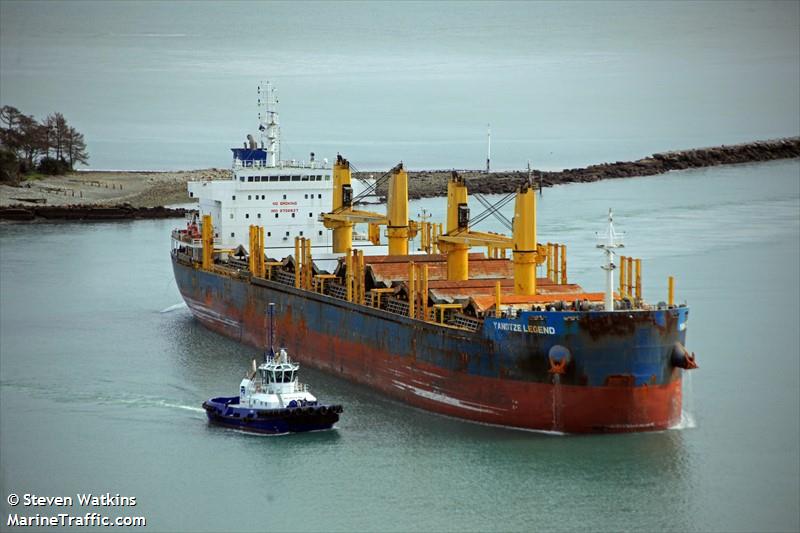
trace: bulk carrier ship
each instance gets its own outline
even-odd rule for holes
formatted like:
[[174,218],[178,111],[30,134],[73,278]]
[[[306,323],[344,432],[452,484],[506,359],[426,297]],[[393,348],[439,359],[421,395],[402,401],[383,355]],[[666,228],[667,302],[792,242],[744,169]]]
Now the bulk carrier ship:
[[[662,430],[679,424],[682,412],[682,373],[698,366],[685,344],[689,308],[675,303],[671,277],[668,301],[649,306],[641,296],[641,260],[616,255],[622,244],[609,211],[608,228],[596,244],[604,254],[605,292],[589,293],[567,279],[566,246],[536,241],[536,188],[529,178],[516,190],[511,236],[473,231],[470,225],[484,216],[470,217],[466,182],[454,172],[448,184],[447,221],[443,224],[408,219],[408,175],[402,163],[355,195],[349,161],[338,155],[333,165],[280,160],[275,92],[268,84],[259,90],[261,147],[252,140],[242,148],[234,148],[234,179],[189,183],[190,192],[199,198],[199,218],[172,232],[172,263],[178,288],[194,316],[208,328],[239,341],[263,348],[268,305],[274,302],[279,308],[278,345],[288,348],[299,362],[373,388],[417,408],[477,422],[534,430],[574,433]],[[356,205],[383,182],[388,182],[386,214],[356,209]],[[356,225],[367,225],[368,242],[353,238]],[[363,253],[382,245],[382,236],[388,239],[387,253]],[[419,236],[419,253],[409,254],[409,241]]]

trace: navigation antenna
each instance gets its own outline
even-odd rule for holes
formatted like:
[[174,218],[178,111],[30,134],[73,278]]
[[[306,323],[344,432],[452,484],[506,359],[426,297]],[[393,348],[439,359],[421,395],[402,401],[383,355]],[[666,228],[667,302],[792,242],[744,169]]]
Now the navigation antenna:
[[605,311],[613,311],[614,298],[613,291],[614,287],[613,272],[616,268],[614,261],[615,249],[624,247],[622,240],[623,234],[616,233],[613,226],[613,218],[612,209],[609,207],[608,218],[608,226],[605,235],[596,234],[598,241],[597,247],[605,251],[606,255],[607,263],[600,267],[606,271],[606,289],[604,299]]
[[527,162],[527,182],[529,187],[533,187],[534,185],[532,177],[532,173],[530,161],[529,159]]
[[280,132],[277,109],[277,105],[278,101],[275,89],[269,81],[259,83],[258,90],[258,109],[259,129],[261,137],[261,147],[266,149],[267,153],[267,160],[266,165],[269,167],[275,167],[280,159]]
[[267,353],[265,350],[265,361],[269,361],[275,359],[274,344],[274,311],[275,303],[269,303],[269,350]]
[[490,124],[487,124],[487,149],[486,170],[487,175],[490,171],[491,144],[491,131]]

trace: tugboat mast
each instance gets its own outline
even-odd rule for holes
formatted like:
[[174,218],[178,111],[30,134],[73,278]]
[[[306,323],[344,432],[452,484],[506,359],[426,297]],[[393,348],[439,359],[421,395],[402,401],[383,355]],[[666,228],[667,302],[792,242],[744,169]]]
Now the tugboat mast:
[[274,348],[274,310],[275,304],[271,302],[269,304],[269,351],[265,353],[265,361],[269,361],[274,359],[275,355]]
[[616,233],[613,226],[613,218],[612,209],[609,207],[608,220],[608,227],[604,238],[604,242],[597,244],[597,247],[605,251],[607,262],[600,267],[606,271],[606,286],[604,299],[605,311],[614,311],[614,299],[613,290],[614,286],[613,273],[616,268],[614,261],[614,249],[623,247],[621,236]]

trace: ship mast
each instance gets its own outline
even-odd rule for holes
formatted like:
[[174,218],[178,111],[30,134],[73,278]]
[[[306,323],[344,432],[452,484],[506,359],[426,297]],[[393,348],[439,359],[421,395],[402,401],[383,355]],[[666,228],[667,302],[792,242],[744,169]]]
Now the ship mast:
[[266,166],[275,168],[280,160],[279,126],[277,109],[276,107],[278,102],[275,89],[269,81],[260,83],[258,87],[259,127],[262,148],[265,148],[267,153],[267,159]]
[[600,267],[606,271],[606,286],[604,298],[605,311],[614,311],[614,296],[613,292],[614,286],[613,273],[616,268],[614,261],[614,250],[625,246],[622,243],[622,236],[616,233],[613,226],[613,216],[612,211],[609,207],[608,220],[608,226],[605,234],[597,247],[605,251],[607,263]]

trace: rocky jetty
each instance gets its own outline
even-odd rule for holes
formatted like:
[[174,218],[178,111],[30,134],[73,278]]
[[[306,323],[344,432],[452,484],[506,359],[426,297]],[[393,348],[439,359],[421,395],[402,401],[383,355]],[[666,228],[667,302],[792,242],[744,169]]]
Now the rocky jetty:
[[186,210],[182,208],[175,209],[163,207],[135,207],[129,204],[109,205],[111,206],[91,205],[30,206],[22,205],[14,205],[0,209],[0,220],[31,221],[39,219],[50,220],[82,220],[95,221],[174,218],[185,216]]
[[[748,163],[800,157],[800,137],[706,148],[658,153],[635,161],[606,163],[586,167],[553,172],[534,170],[533,175],[535,181],[545,187],[567,183],[588,182],[610,179],[656,175],[671,171],[731,164]],[[527,171],[495,172],[490,173],[474,170],[459,170],[466,180],[470,191],[485,194],[512,192],[527,176]],[[409,198],[433,197],[446,195],[451,170],[409,171]],[[385,185],[378,188],[378,193],[385,196]],[[355,177],[365,177],[374,173],[361,172]]]

